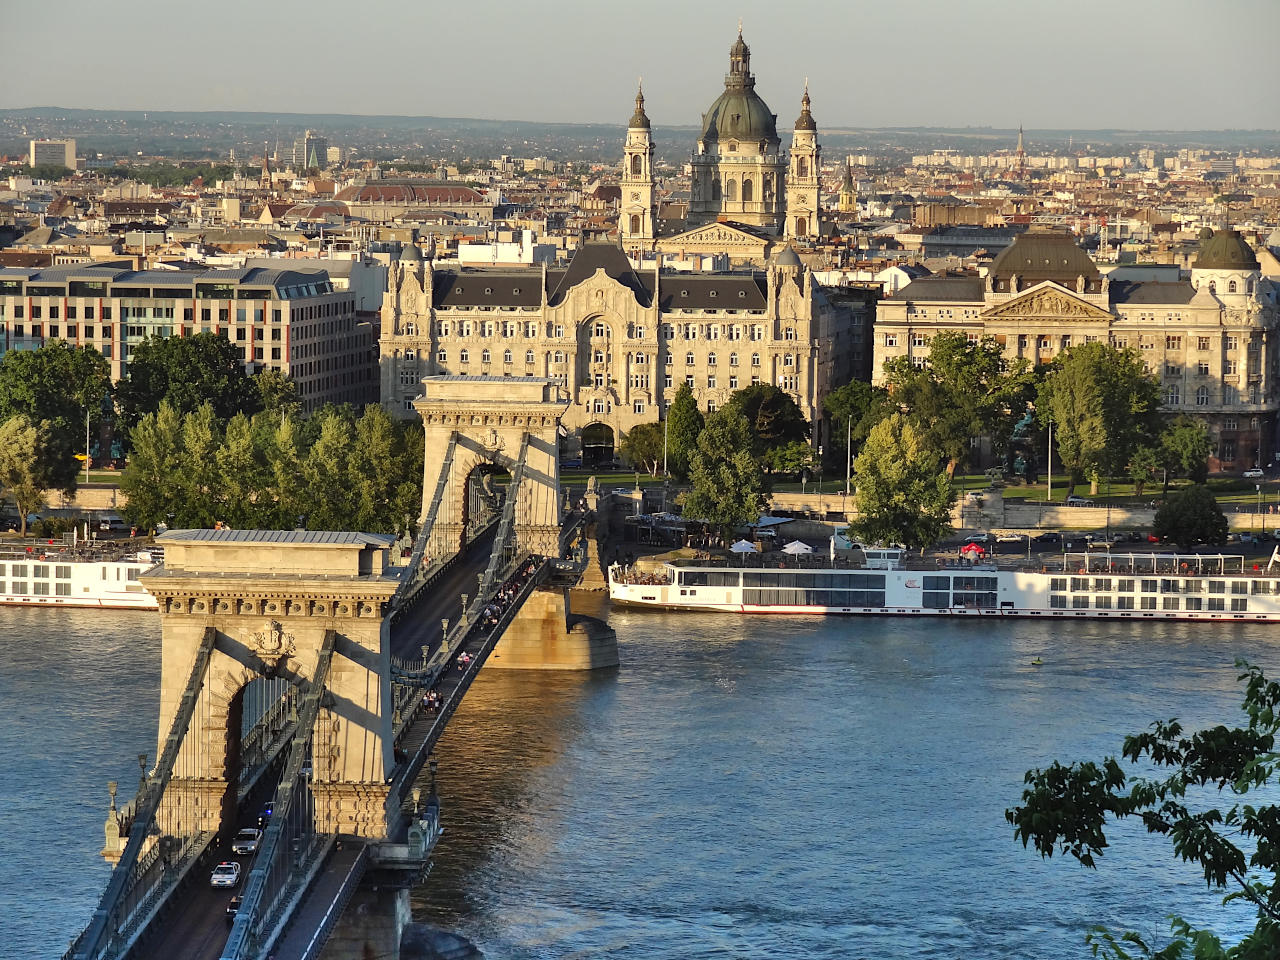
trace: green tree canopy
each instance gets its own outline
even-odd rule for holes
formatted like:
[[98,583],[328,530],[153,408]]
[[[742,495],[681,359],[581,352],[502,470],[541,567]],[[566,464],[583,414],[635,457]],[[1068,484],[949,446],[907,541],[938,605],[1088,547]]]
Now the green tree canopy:
[[733,409],[746,419],[751,437],[751,452],[756,458],[764,460],[769,452],[797,443],[804,444],[811,436],[810,425],[790,394],[771,384],[760,383],[750,385],[734,392],[725,405],[725,409]]
[[272,368],[264,368],[252,377],[258,396],[257,408],[269,414],[273,413],[278,415],[285,412],[296,415],[301,409],[302,405],[296,384],[279,370]]
[[1173,494],[1157,511],[1154,519],[1153,530],[1156,535],[1171,541],[1186,549],[1199,543],[1214,545],[1224,543],[1228,530],[1228,523],[1214,496],[1205,485],[1196,484]]
[[686,383],[679,387],[667,413],[667,456],[668,468],[672,476],[681,481],[689,477],[689,460],[704,426],[705,420],[694,399],[691,388]]
[[1135,351],[1120,350],[1098,341],[1074,346],[1055,359],[1039,389],[1036,407],[1041,424],[1053,422],[1055,449],[1069,475],[1069,493],[1085,476],[1095,478],[1119,474],[1129,463],[1137,446],[1154,440],[1159,426],[1160,391],[1158,380],[1146,372]]
[[[1280,805],[1241,800],[1257,790],[1274,799],[1273,779],[1277,771],[1276,736],[1280,728],[1280,684],[1267,680],[1260,669],[1238,660],[1246,686],[1243,709],[1248,719],[1246,727],[1217,726],[1188,735],[1176,719],[1153,723],[1148,731],[1124,738],[1120,757],[1028,771],[1021,805],[1005,812],[1016,838],[1047,859],[1057,852],[1093,869],[1108,847],[1107,825],[1131,817],[1140,818],[1148,833],[1168,838],[1172,854],[1181,862],[1195,864],[1210,888],[1230,891],[1225,899],[1249,902],[1256,910],[1256,927],[1236,944],[1224,946],[1219,936],[1174,917],[1172,941],[1158,950],[1134,932],[1117,935],[1097,927],[1086,937],[1096,955],[1119,960],[1141,957],[1159,960],[1272,960],[1280,955],[1280,891],[1276,884],[1280,845]],[[1170,771],[1167,777],[1133,776],[1120,760],[1140,768]],[[1229,796],[1229,806],[1216,806],[1214,797]]]
[[751,431],[746,419],[741,413],[727,406],[710,415],[689,458],[691,489],[684,502],[684,515],[707,523],[727,538],[735,528],[756,521],[764,508],[766,499],[763,474],[757,459],[750,453]]
[[104,402],[110,395],[110,371],[108,362],[93,347],[79,348],[55,339],[32,351],[8,351],[0,360],[0,421],[21,414],[36,424],[46,420],[63,445],[72,445],[82,449],[86,411],[92,423],[100,423],[103,418]]
[[145,529],[151,529],[174,518],[178,526],[195,526],[185,522],[186,518],[177,519],[180,504],[179,483],[183,451],[182,418],[172,404],[162,401],[157,411],[143,417],[131,434],[132,451],[120,482],[121,489],[129,499],[123,513],[132,521]]
[[1162,465],[1166,469],[1163,496],[1168,497],[1168,480],[1174,476],[1186,477],[1194,483],[1204,483],[1208,476],[1208,459],[1212,449],[1208,431],[1203,423],[1189,416],[1181,415],[1169,422],[1159,437],[1159,452]]
[[664,446],[663,423],[641,423],[624,435],[620,447],[620,453],[630,463],[655,477],[662,468]]
[[118,405],[125,424],[131,427],[148,414],[157,411],[161,402],[167,400],[181,416],[192,412],[208,401],[217,419],[225,420],[241,412],[253,414],[262,408],[262,396],[253,379],[245,373],[239,349],[220,334],[202,333],[187,337],[150,337],[136,347],[125,376],[117,386]]
[[884,364],[891,398],[945,458],[949,477],[970,456],[972,438],[989,435],[1000,452],[1005,448],[1014,422],[1026,407],[1031,378],[1024,360],[1011,365],[999,343],[991,336],[973,342],[961,331],[940,331],[931,340],[928,364],[917,368],[907,356],[895,358]]
[[[872,427],[894,411],[887,390],[881,387],[874,387],[862,381],[854,380],[829,392],[824,401],[824,408],[832,419],[830,442],[835,459],[843,466],[851,452],[860,449]],[[846,440],[851,449],[846,451]]]
[[950,512],[957,496],[942,465],[940,454],[904,414],[894,413],[873,427],[861,452],[855,462],[857,490],[855,500],[859,519],[850,527],[857,537],[868,543],[902,543],[924,550],[951,532]]
[[59,443],[49,421],[35,423],[23,414],[0,421],[0,492],[14,503],[19,515],[19,534],[25,537],[27,515],[43,507],[45,491],[52,488],[74,490],[76,473],[72,459],[69,484],[62,479],[66,475],[65,461],[70,459],[68,450]]

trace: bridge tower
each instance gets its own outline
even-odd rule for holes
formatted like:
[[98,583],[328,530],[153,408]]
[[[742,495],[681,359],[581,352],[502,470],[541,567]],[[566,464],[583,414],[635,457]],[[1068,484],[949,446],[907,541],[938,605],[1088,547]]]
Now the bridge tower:
[[321,647],[331,635],[335,654],[325,682],[327,695],[314,727],[312,790],[316,831],[379,838],[386,833],[387,780],[394,766],[389,654],[382,637],[387,604],[399,582],[384,571],[391,537],[376,534],[290,531],[178,530],[159,537],[166,550],[164,566],[142,577],[144,585],[159,601],[163,627],[159,757],[202,643],[213,632],[213,649],[188,731],[183,740],[156,820],[182,824],[186,830],[213,831],[234,825],[239,745],[239,694],[254,678],[275,675],[303,685],[314,675]]
[[560,418],[568,408],[568,401],[560,397],[557,381],[547,378],[478,376],[434,376],[423,379],[424,394],[413,402],[425,430],[424,482],[422,522],[431,529],[426,551],[432,560],[452,555],[464,545],[468,521],[467,480],[476,468],[488,463],[511,470],[524,452],[524,479],[519,488],[514,529],[518,551],[559,557],[561,512],[558,453]]

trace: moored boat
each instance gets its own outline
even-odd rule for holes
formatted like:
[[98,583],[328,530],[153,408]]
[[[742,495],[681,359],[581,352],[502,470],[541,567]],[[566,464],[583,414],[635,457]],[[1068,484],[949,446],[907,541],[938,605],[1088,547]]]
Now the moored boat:
[[158,605],[154,597],[146,591],[139,580],[140,575],[162,560],[158,549],[137,551],[125,554],[118,550],[83,548],[68,550],[50,546],[0,550],[0,605],[49,606],[157,610]]

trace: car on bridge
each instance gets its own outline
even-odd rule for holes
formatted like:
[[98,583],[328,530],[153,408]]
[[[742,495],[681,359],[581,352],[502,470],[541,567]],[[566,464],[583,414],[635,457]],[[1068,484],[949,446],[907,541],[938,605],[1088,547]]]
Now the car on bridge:
[[226,916],[228,923],[233,922],[236,915],[243,901],[241,896],[237,895],[230,898],[226,907]]
[[241,865],[237,862],[225,861],[215,866],[210,879],[211,886],[216,888],[220,887],[233,888],[239,885],[241,874]]
[[240,830],[233,839],[231,845],[232,853],[240,855],[256,854],[262,837],[262,831],[252,827],[247,827]]

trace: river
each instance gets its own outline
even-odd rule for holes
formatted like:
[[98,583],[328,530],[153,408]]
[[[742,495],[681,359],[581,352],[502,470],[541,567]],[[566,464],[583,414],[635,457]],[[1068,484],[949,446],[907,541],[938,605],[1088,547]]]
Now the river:
[[[1002,812],[1019,800],[1024,770],[1053,760],[1099,758],[1154,719],[1178,716],[1189,726],[1238,721],[1241,695],[1232,661],[1242,655],[1276,671],[1272,626],[863,618],[755,618],[614,611],[623,666],[601,675],[482,672],[438,750],[445,832],[429,882],[414,892],[415,917],[469,936],[490,958],[889,957],[1000,958],[1088,956],[1083,932],[1095,922],[1161,939],[1172,911],[1234,934],[1250,926],[1247,908],[1223,908],[1193,868],[1172,861],[1163,842],[1129,824],[1094,872],[1062,859],[1045,862],[1015,844]],[[155,614],[0,609],[0,747],[6,760],[0,790],[0,931],[10,957],[58,955],[91,912],[108,872],[99,857],[109,778],[135,790],[138,752],[154,752],[159,662]]]

